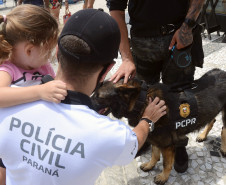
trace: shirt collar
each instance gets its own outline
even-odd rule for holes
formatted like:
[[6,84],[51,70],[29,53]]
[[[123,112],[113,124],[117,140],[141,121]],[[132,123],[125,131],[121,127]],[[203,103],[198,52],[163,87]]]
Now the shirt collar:
[[66,104],[81,105],[87,105],[90,109],[94,109],[90,97],[82,93],[69,90],[66,92],[68,93],[64,100],[60,102]]
[[[60,102],[66,104],[81,105],[85,105],[89,107],[89,108],[94,110],[93,104],[92,103],[90,97],[82,93],[69,90],[66,92],[68,93],[64,100]],[[45,75],[42,79],[42,84],[46,83],[50,81],[55,80],[49,75]]]

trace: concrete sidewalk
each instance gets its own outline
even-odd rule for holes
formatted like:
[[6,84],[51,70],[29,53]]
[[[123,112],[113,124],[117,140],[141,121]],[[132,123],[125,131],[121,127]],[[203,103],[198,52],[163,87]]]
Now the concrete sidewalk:
[[[202,143],[197,143],[195,140],[198,133],[189,134],[189,143],[187,149],[189,156],[189,169],[183,174],[176,173],[174,169],[171,172],[170,176],[166,185],[226,185],[226,158],[222,157],[219,151],[219,147],[221,142],[220,135],[222,126],[221,115],[217,115],[217,120],[206,141]],[[151,151],[149,151],[140,157],[136,158],[133,162],[126,166],[116,166],[106,169],[97,180],[95,185],[150,185],[154,184],[153,180],[155,175],[159,173],[162,169],[162,158],[151,172],[144,172],[139,169],[139,167],[143,162],[147,162],[151,156]],[[214,68],[220,68],[226,71],[226,44],[216,42],[222,38],[213,33],[211,41],[203,38],[203,44],[205,55],[205,60],[203,68],[197,68],[195,78],[198,78],[208,71]],[[0,13],[5,14],[13,8],[13,0],[7,0],[6,7],[4,5],[0,5]],[[72,14],[82,9],[83,1],[79,1],[74,4],[70,4],[69,8]],[[109,12],[106,6],[106,0],[96,0],[93,8],[103,8],[105,12]],[[113,74],[121,64],[121,58],[119,57],[115,66],[109,75]],[[63,5],[60,14],[60,22],[63,23],[64,7]],[[127,122],[125,118],[123,121]]]

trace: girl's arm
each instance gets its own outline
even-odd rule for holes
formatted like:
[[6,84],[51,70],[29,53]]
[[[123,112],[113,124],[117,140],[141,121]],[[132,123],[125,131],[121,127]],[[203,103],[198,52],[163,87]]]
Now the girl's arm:
[[26,87],[10,87],[12,81],[11,77],[8,73],[4,71],[0,71],[0,107],[8,107],[21,104],[35,101],[40,100],[44,100],[57,103],[64,99],[67,94],[66,85],[65,83],[59,80],[54,80],[42,85],[37,85]]

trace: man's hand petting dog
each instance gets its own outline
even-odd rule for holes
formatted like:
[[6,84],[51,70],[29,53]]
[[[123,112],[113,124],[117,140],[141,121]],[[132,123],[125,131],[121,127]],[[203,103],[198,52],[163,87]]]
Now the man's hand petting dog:
[[[157,97],[152,101],[152,100],[149,96],[149,102],[147,107],[146,107],[142,117],[145,118],[149,119],[154,123],[159,120],[159,118],[166,114],[166,110],[165,101],[161,100]],[[136,133],[138,141],[138,150],[142,149],[141,148],[144,144],[146,140],[149,133],[149,124],[146,123],[146,121],[140,121],[139,124],[132,130]],[[145,126],[144,124],[145,122]]]
[[160,100],[157,96],[152,102],[152,100],[149,96],[149,103],[144,112],[142,117],[144,118],[148,118],[149,119],[153,122],[155,123],[156,122],[160,119],[159,118],[166,114],[166,107],[165,102],[164,100]]

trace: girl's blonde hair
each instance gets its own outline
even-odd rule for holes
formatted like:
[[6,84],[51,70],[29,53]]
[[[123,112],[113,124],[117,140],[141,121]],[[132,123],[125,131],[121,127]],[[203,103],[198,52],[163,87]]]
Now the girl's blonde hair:
[[52,50],[56,46],[57,42],[58,32],[58,26],[57,22],[53,16],[49,12],[43,8],[33,5],[28,4],[24,5],[21,5],[14,8],[11,12],[7,14],[6,19],[0,14],[0,61],[9,58],[13,50],[13,46],[19,42],[27,41],[32,44],[36,46],[44,46],[42,51],[47,50]]

